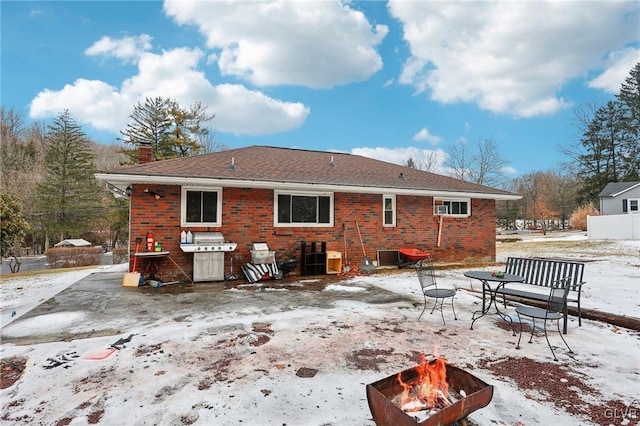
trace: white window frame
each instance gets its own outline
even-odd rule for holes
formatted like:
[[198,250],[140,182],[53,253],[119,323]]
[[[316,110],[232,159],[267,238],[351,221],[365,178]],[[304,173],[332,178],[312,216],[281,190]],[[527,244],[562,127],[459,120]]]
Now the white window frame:
[[[274,214],[273,219],[274,227],[309,227],[326,228],[334,226],[334,192],[313,192],[295,191],[277,190],[274,191],[273,214]],[[278,223],[278,196],[280,195],[316,197],[329,197],[329,223]]]
[[[181,227],[222,227],[222,198],[223,192],[221,187],[208,187],[186,186],[181,187],[181,210],[180,217]],[[217,192],[216,221],[214,222],[187,222],[186,217],[186,211],[187,193],[188,191],[209,192]]]
[[467,214],[455,214],[451,213],[451,209],[449,207],[449,213],[440,216],[459,217],[467,217],[471,216],[471,198],[460,198],[438,197],[434,198],[432,213],[433,212],[435,217],[435,209],[436,205],[441,205],[446,202],[449,203],[467,203]]
[[[392,194],[383,194],[382,199],[382,217],[383,227],[396,227],[396,196]],[[391,202],[392,222],[391,224],[386,223],[386,212],[387,214],[386,205],[386,200],[391,198]]]
[[[627,213],[632,214],[636,214],[640,213],[640,199],[632,198],[628,199],[627,200]],[[632,202],[636,201],[636,209],[632,211]]]

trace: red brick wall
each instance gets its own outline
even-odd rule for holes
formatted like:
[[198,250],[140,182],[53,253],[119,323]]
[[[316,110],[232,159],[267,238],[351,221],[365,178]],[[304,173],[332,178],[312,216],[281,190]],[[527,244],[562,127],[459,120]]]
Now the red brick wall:
[[[299,259],[300,249],[299,241],[326,241],[328,250],[342,251],[344,260],[344,238],[346,234],[348,262],[357,267],[363,261],[363,252],[356,225],[358,221],[367,256],[375,261],[378,249],[394,250],[404,246],[423,249],[432,252],[437,262],[495,261],[495,200],[472,200],[471,216],[467,218],[457,218],[433,216],[432,197],[396,196],[396,227],[382,227],[382,195],[334,193],[334,228],[273,228],[273,206],[274,194],[272,190],[227,188],[223,189],[222,228],[190,228],[192,232],[203,231],[221,231],[226,240],[237,242],[239,246],[235,252],[225,254],[225,273],[229,272],[231,255],[234,257],[234,273],[243,279],[239,266],[251,260],[252,243],[265,242],[280,255],[279,260],[284,260],[284,251],[290,248],[292,257]],[[180,186],[134,185],[131,200],[131,245],[133,253],[136,237],[142,238],[141,251],[146,249],[145,238],[148,231],[154,232],[155,240],[163,243],[163,250],[169,250],[172,257],[186,273],[192,274],[192,253],[183,253],[180,247],[180,204],[181,190]],[[166,280],[181,279],[175,267],[169,260],[159,262],[161,279]],[[139,260],[138,270],[143,270],[147,260]],[[442,223],[439,247],[437,242],[441,217]],[[157,199],[149,192],[154,192],[162,197]]]

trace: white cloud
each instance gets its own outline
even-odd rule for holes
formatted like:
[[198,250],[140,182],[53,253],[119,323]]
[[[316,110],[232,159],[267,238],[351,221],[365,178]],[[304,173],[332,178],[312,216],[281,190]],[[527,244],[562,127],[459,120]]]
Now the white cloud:
[[383,161],[390,163],[402,165],[406,163],[409,158],[412,158],[419,166],[422,162],[430,160],[433,154],[436,166],[431,171],[435,173],[445,174],[444,163],[448,155],[441,149],[430,150],[414,147],[391,148],[379,147],[370,148],[368,147],[360,147],[351,149],[351,154],[360,155],[366,157]]
[[417,92],[429,92],[431,99],[445,103],[465,102],[478,104],[484,110],[521,117],[549,114],[570,105],[571,101],[559,97],[557,93],[567,81],[600,66],[605,53],[638,40],[637,17],[638,4],[633,2],[410,2],[390,0],[388,7],[391,15],[400,21],[412,55],[405,63],[399,82],[414,86]]
[[622,84],[629,75],[630,70],[640,61],[640,49],[634,48],[629,48],[610,53],[607,59],[607,69],[598,76],[589,82],[589,87],[601,89],[613,94],[617,94],[620,90]]
[[125,126],[130,112],[136,101],[125,94],[119,93],[117,89],[101,81],[81,79],[77,79],[73,84],[68,84],[58,91],[46,89],[38,94],[32,101],[30,107],[30,117],[35,118],[43,118],[55,116],[68,109],[74,119],[81,123],[90,123],[95,129],[117,132]]
[[32,7],[29,11],[29,16],[32,17],[40,16],[45,14],[45,11],[40,7]]
[[91,56],[101,56],[114,57],[126,61],[136,61],[142,53],[151,49],[152,45],[151,43],[152,37],[146,34],[142,34],[137,36],[124,37],[120,39],[115,39],[105,36],[84,51],[85,54]]
[[208,48],[219,51],[218,65],[223,76],[232,76],[246,80],[258,86],[297,85],[315,88],[327,88],[365,80],[382,68],[382,60],[376,49],[388,32],[388,28],[383,25],[372,26],[362,12],[352,9],[349,5],[334,1],[305,2],[301,1],[241,2],[167,0],[164,4],[164,11],[179,24],[196,26],[206,38]]
[[426,141],[432,144],[432,145],[436,145],[443,140],[442,139],[442,138],[438,136],[430,134],[428,129],[426,128],[422,128],[421,130],[414,135],[412,139],[415,141]]
[[[302,125],[310,113],[309,108],[300,103],[273,99],[260,92],[249,90],[242,85],[232,84],[213,85],[197,67],[204,57],[204,53],[198,49],[178,48],[159,53],[141,52],[138,58],[138,73],[124,81],[119,89],[100,81],[80,79],[58,91],[48,89],[39,93],[31,103],[30,116],[34,118],[44,118],[56,115],[67,108],[79,123],[87,123],[97,129],[117,133],[125,127],[135,104],[147,97],[163,96],[176,99],[185,107],[199,101],[208,107],[208,112],[216,115],[211,124],[217,130],[235,134],[256,135],[277,133],[294,129]],[[114,52],[105,48],[103,52]]]
[[299,127],[305,122],[310,112],[309,108],[300,103],[285,102],[271,98],[258,91],[252,91],[239,84],[224,84],[216,87],[216,92],[211,96],[217,98],[220,109],[216,110],[216,118],[217,128],[235,134],[256,135],[286,131]]
[[501,169],[504,174],[514,176],[519,175],[520,173],[517,169],[511,166],[506,166]]

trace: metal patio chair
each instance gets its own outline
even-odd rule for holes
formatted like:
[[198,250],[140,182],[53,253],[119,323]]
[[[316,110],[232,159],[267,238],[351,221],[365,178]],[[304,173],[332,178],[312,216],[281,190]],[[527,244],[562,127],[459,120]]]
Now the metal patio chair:
[[454,305],[454,297],[456,293],[455,289],[438,288],[437,282],[435,276],[433,260],[430,256],[417,262],[416,265],[417,274],[421,287],[424,298],[424,307],[418,319],[420,319],[426,310],[428,299],[434,299],[434,303],[431,312],[432,314],[436,308],[439,308],[443,320],[443,324],[446,324],[443,312],[443,306],[446,298],[451,298],[451,305],[455,320],[457,320]]
[[520,343],[522,335],[522,317],[528,317],[532,319],[532,325],[529,343],[532,343],[532,339],[536,329],[535,323],[536,319],[543,321],[543,331],[548,345],[554,357],[554,361],[558,360],[552,347],[549,341],[547,330],[547,321],[556,321],[558,333],[567,347],[570,353],[573,353],[563,336],[560,330],[560,320],[564,318],[566,314],[567,299],[570,288],[571,277],[569,276],[555,281],[551,287],[546,307],[544,308],[525,306],[518,306],[516,310],[520,323],[520,333],[516,349],[520,349]]

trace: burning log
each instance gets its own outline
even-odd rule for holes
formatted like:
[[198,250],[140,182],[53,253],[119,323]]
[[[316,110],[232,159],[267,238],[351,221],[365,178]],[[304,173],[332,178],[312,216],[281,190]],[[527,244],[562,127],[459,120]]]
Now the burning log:
[[400,372],[374,383],[367,385],[366,389],[368,401],[374,420],[378,426],[396,425],[405,426],[449,425],[465,418],[471,413],[489,404],[493,394],[493,387],[483,382],[467,372],[449,364],[443,359],[439,358]]

